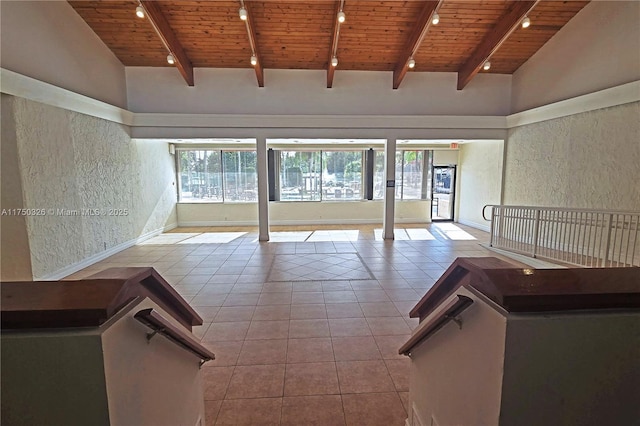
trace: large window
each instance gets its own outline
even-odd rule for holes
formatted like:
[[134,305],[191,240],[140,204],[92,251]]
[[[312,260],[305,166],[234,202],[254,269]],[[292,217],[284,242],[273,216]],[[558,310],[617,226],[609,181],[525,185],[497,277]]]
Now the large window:
[[322,151],[323,167],[322,183],[323,185],[323,200],[358,199],[362,199],[362,175],[363,155],[362,151]]
[[281,151],[280,168],[280,200],[285,201],[319,201],[321,198],[321,174],[322,168],[320,152],[310,151]]
[[256,151],[229,151],[198,149],[196,150],[179,150],[179,201],[184,202],[221,202],[225,201],[238,202],[251,202],[257,199]]
[[280,201],[358,200],[363,198],[362,184],[363,156],[362,151],[280,151],[280,168],[279,172],[280,184]]
[[396,152],[396,199],[405,200],[429,199],[431,159],[431,151],[413,150],[402,150]]

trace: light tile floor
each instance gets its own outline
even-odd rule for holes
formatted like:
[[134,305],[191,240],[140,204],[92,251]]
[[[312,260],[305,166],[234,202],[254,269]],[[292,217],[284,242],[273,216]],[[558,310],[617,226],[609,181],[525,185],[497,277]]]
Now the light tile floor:
[[336,230],[326,229],[313,232],[306,228],[272,232],[273,242],[258,242],[256,229],[177,229],[130,248],[74,275],[79,278],[109,267],[136,266],[154,266],[202,316],[204,324],[193,331],[217,356],[203,367],[207,425],[312,425],[403,426],[406,418],[409,383],[409,359],[398,355],[397,350],[406,341],[418,320],[408,318],[408,312],[458,256],[497,256],[479,244],[488,242],[488,233],[456,224],[444,223],[397,230],[395,241],[380,241],[380,230],[370,226]]

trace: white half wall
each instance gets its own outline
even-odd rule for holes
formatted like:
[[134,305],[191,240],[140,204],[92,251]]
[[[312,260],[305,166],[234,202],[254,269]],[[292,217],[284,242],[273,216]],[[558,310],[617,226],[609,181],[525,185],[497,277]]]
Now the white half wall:
[[635,81],[640,80],[640,1],[592,1],[586,6],[535,54],[513,74],[512,103],[512,113],[514,113]]
[[640,102],[627,104],[518,127],[510,130],[506,146],[504,189],[504,204],[596,209],[640,211],[640,119]]
[[132,141],[127,126],[72,112],[20,98],[11,97],[16,130],[15,134],[23,196],[23,208],[34,209],[38,214],[26,216],[26,228],[29,241],[33,276],[40,279],[54,277],[72,266],[107,253],[133,243],[142,236],[160,232],[176,223],[175,207],[176,197],[174,157],[169,153],[167,144],[147,141]]
[[458,222],[488,231],[489,223],[482,218],[482,209],[485,204],[500,204],[503,166],[503,141],[483,141],[460,144],[460,164],[458,171],[460,183],[458,197],[459,201]]
[[127,106],[124,66],[66,1],[0,1],[1,67],[122,108]]
[[[384,203],[381,199],[372,201],[324,202],[269,202],[269,225],[354,224],[382,224]],[[177,207],[178,225],[184,226],[256,226],[258,222],[258,214],[257,203],[178,203]],[[431,200],[410,200],[395,203],[395,223],[427,223],[431,221],[430,210]]]
[[261,88],[256,85],[254,69],[210,69],[198,68],[194,70],[195,87],[188,87],[175,68],[126,67],[129,110],[138,113],[229,114],[300,115],[452,115],[503,116],[510,113],[511,75],[478,75],[463,92],[456,89],[457,73],[409,73],[400,89],[392,90],[392,72],[354,71],[337,71],[333,89],[326,89],[326,71],[265,69],[265,87]]

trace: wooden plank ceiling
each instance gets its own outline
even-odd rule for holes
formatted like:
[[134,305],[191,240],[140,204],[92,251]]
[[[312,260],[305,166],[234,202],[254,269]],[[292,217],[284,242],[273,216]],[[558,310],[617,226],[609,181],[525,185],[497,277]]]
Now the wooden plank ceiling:
[[[138,0],[69,1],[70,4],[125,66],[178,67],[189,85],[194,83],[188,79],[188,67],[224,68],[252,68],[250,61],[252,54],[257,56],[256,75],[261,86],[262,68],[331,70],[332,44],[337,34],[335,54],[339,61],[335,71],[346,70],[394,71],[394,88],[399,86],[407,69],[407,58],[412,57],[417,65],[407,72],[459,72],[458,88],[462,89],[477,72],[512,74],[585,6],[589,1],[532,1],[480,0],[400,1],[343,0],[343,10],[347,18],[336,33],[336,13],[342,3],[338,0],[254,0],[154,1],[152,13],[141,19],[135,16]],[[174,40],[182,51],[175,66],[167,63],[169,49],[166,40]],[[244,5],[249,13],[247,24],[239,18],[239,8]],[[524,29],[519,25],[525,13],[531,20],[531,27]],[[159,26],[153,22],[158,12],[167,25]],[[434,12],[439,14],[440,21],[436,26],[430,22]],[[491,67],[488,71],[481,69],[485,59],[490,59]],[[333,83],[332,71],[327,86]],[[141,3],[146,9],[150,0]],[[250,33],[255,47],[251,48]]]

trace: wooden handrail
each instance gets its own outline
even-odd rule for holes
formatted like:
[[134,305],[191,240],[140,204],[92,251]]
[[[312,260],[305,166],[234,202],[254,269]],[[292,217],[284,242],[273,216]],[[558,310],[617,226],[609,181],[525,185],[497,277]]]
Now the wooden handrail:
[[469,307],[474,301],[470,298],[462,295],[456,295],[457,299],[452,301],[448,304],[440,315],[425,324],[417,333],[413,334],[409,340],[398,350],[399,354],[404,355],[409,355],[412,349],[416,346],[421,343],[443,327],[450,321],[455,320],[458,315]]
[[189,331],[195,326],[204,323],[198,314],[178,292],[151,267],[130,267],[126,268],[111,268],[81,280],[71,280],[35,282],[0,282],[1,308],[1,326],[2,330],[11,329],[65,328],[74,327],[99,327],[136,298],[148,298],[174,318]]
[[148,308],[137,312],[134,316],[134,318],[154,331],[146,336],[150,340],[157,332],[163,335],[186,350],[198,356],[202,360],[201,365],[206,362],[215,359],[215,354],[182,330],[170,322],[159,313],[152,308]]

